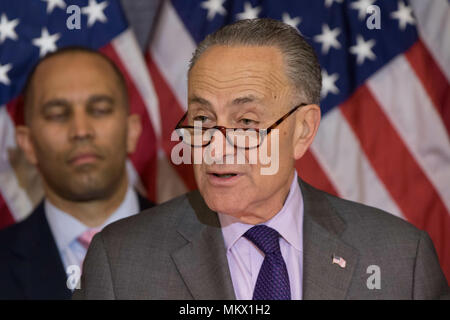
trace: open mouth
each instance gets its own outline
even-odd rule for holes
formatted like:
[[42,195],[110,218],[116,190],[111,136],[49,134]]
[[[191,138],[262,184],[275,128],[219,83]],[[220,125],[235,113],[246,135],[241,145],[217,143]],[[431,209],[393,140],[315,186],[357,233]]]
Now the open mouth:
[[235,176],[238,174],[233,173],[229,173],[221,174],[213,173],[214,176],[221,178],[230,178]]
[[230,187],[236,185],[240,180],[241,175],[242,177],[242,173],[238,172],[214,171],[208,171],[207,174],[209,183],[213,186],[220,187]]

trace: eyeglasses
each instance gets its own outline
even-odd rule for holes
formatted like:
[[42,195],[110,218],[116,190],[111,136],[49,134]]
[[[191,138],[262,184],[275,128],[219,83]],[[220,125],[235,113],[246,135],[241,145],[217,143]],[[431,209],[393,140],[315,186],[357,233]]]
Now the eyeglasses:
[[227,128],[222,126],[206,127],[192,126],[188,125],[184,126],[181,125],[187,116],[187,111],[177,124],[175,129],[177,132],[181,140],[192,147],[205,147],[210,144],[217,129],[224,135],[229,143],[235,148],[248,150],[249,149],[258,148],[262,143],[264,139],[270,132],[284,121],[284,120],[301,107],[308,105],[309,104],[303,103],[296,106],[274,123],[266,129],[248,128]]

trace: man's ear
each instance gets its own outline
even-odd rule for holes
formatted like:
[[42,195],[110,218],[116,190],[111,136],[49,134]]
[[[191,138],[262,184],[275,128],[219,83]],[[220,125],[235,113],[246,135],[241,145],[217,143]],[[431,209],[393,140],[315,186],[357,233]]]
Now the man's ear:
[[294,136],[294,154],[295,160],[299,160],[306,152],[310,145],[311,145],[319,127],[321,116],[321,112],[319,106],[315,104],[311,104],[300,108],[296,114],[296,128]]
[[16,142],[20,148],[21,148],[25,155],[27,160],[32,164],[36,166],[38,162],[33,144],[31,140],[31,135],[29,127],[22,125],[18,125],[15,130]]
[[132,114],[128,116],[128,122],[127,151],[128,153],[132,153],[135,151],[137,144],[138,141],[142,131],[142,125],[140,115],[136,114]]

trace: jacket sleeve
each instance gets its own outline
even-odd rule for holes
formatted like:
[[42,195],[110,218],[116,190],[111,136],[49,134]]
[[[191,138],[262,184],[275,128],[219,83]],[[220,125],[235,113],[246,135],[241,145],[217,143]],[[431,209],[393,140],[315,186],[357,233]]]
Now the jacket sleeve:
[[92,240],[85,258],[83,265],[80,289],[75,290],[72,297],[73,300],[111,300],[115,299],[111,274],[110,266],[107,254],[101,232],[96,234]]
[[449,288],[445,277],[441,269],[435,249],[430,238],[426,232],[422,231],[418,244],[414,271],[413,288],[413,299],[439,299],[449,294]]

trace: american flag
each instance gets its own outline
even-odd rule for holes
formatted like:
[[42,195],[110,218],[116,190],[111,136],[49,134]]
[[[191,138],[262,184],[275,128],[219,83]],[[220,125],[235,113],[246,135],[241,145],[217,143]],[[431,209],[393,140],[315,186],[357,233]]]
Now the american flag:
[[[321,106],[323,117],[319,133],[311,149],[296,165],[301,177],[321,189],[345,198],[381,208],[411,222],[431,235],[445,273],[450,280],[450,144],[449,140],[450,124],[450,15],[449,2],[445,0],[423,1],[383,0],[295,0],[289,1],[175,0],[163,2],[146,56],[147,68],[133,35],[126,23],[118,1],[110,0],[1,0],[0,5],[0,228],[25,218],[43,195],[36,170],[28,165],[15,144],[14,126],[23,122],[20,93],[31,66],[46,53],[67,45],[83,45],[100,50],[112,58],[123,72],[127,80],[132,112],[141,114],[144,130],[135,153],[130,158],[128,169],[133,182],[153,200],[161,202],[195,187],[191,167],[170,165],[172,144],[170,137],[174,127],[186,109],[186,73],[189,61],[197,43],[221,26],[243,18],[270,17],[289,23],[300,31],[317,51],[323,70],[323,86]],[[67,29],[67,7],[77,4],[81,14],[80,29]],[[367,24],[374,10],[366,10],[371,4],[379,7],[380,29],[369,29]]]
[[345,268],[346,266],[346,260],[341,257],[333,255],[332,258],[332,263],[335,264],[339,265],[341,268]]
[[[156,97],[143,55],[131,30],[128,26],[119,2],[115,0],[65,0],[18,0],[12,1],[0,0],[0,228],[22,220],[28,215],[41,199],[43,195],[40,179],[35,168],[28,164],[16,144],[14,136],[15,125],[23,123],[21,91],[30,70],[37,61],[48,53],[63,47],[73,45],[85,46],[103,52],[115,62],[124,74],[128,87],[131,113],[140,114],[143,124],[143,132],[138,143],[138,150],[128,158],[127,169],[132,182],[151,199],[155,200],[157,145],[157,139],[153,128],[159,126],[153,122],[158,113]],[[76,13],[79,13],[79,29],[72,27],[76,25]]]
[[[243,18],[269,17],[283,21],[297,28],[307,39],[317,52],[322,68],[323,85],[321,104],[323,116],[318,135],[310,150],[297,164],[298,173],[302,178],[315,186],[338,196],[380,208],[409,221],[419,228],[427,231],[433,241],[446,277],[450,280],[450,94],[449,90],[450,68],[450,3],[445,0],[426,1],[422,0],[283,0],[172,0],[163,2],[146,56],[149,69],[156,90],[161,122],[156,135],[161,139],[159,157],[160,162],[170,158],[171,147],[170,134],[186,109],[187,93],[186,73],[189,61],[196,46],[205,36],[222,26]],[[189,167],[166,166],[166,173],[171,175],[165,187],[179,192],[196,187]]]

